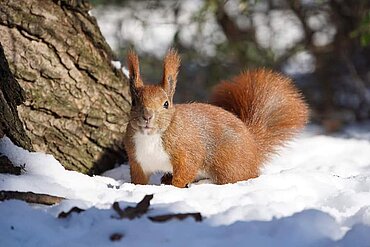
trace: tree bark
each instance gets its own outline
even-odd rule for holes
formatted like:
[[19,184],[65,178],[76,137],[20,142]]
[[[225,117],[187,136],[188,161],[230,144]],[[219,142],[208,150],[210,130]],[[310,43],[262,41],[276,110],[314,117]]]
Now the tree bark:
[[31,138],[34,150],[53,154],[66,168],[86,173],[95,174],[110,168],[116,163],[118,159],[125,160],[121,139],[125,131],[130,104],[127,79],[120,70],[115,69],[111,63],[113,56],[97,25],[95,18],[88,14],[89,8],[85,1],[49,0],[40,1],[36,0],[0,0],[0,41],[3,45],[6,57],[10,65],[12,73],[26,92],[27,100],[18,109],[28,135]]
[[17,105],[21,104],[25,99],[25,94],[20,86],[11,73],[2,46],[0,42],[0,117],[0,138],[6,135],[17,145],[30,150],[32,149],[31,142],[26,134],[21,121],[18,116]]

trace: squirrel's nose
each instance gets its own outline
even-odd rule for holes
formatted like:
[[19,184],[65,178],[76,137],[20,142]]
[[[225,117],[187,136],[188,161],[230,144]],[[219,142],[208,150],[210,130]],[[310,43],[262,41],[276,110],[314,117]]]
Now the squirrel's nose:
[[152,115],[144,115],[143,118],[145,121],[148,121],[152,119]]
[[152,111],[146,110],[144,110],[143,117],[143,118],[146,122],[150,121],[153,117],[153,115],[154,115]]

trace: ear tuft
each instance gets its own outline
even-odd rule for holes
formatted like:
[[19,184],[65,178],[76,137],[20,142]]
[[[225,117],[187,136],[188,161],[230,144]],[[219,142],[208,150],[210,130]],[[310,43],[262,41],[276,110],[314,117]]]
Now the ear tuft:
[[134,50],[129,50],[127,57],[127,63],[129,72],[129,76],[130,86],[136,88],[142,86],[143,84],[141,80],[140,75],[139,60],[137,55]]
[[163,74],[162,85],[164,89],[170,97],[172,97],[175,91],[175,89],[177,81],[177,77],[180,64],[181,60],[180,57],[175,49],[171,48],[164,59],[163,67],[164,66]]

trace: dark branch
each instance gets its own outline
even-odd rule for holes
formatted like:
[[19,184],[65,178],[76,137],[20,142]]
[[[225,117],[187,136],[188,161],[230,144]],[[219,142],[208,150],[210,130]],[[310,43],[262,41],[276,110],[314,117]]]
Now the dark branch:
[[0,191],[0,201],[9,200],[13,199],[25,201],[29,203],[34,203],[38,204],[51,205],[59,203],[65,198],[61,197],[44,194],[40,194],[31,192],[8,191]]
[[198,222],[202,221],[202,217],[200,213],[185,213],[183,214],[171,214],[154,216],[150,216],[148,217],[151,221],[156,222],[165,222],[174,219],[183,220],[189,217],[193,218],[194,220]]
[[132,219],[140,217],[147,212],[150,205],[150,202],[153,197],[153,195],[147,195],[134,207],[126,207],[123,211],[120,207],[118,202],[116,202],[113,204],[113,208],[118,214],[121,219],[126,218],[132,220]]

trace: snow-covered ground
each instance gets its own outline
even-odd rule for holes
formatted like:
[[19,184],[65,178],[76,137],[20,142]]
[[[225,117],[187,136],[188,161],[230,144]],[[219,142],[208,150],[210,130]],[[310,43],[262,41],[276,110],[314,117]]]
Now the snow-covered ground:
[[[75,172],[67,171],[50,155],[39,153],[31,153],[13,145],[7,137],[0,140],[0,152],[6,155],[16,165],[25,165],[26,172],[20,176],[0,174],[0,190],[29,191],[67,197],[59,205],[51,206],[31,205],[21,201],[13,200],[0,202],[0,246],[105,246],[114,245],[137,246],[324,246],[370,246],[370,146],[368,130],[360,131],[356,128],[349,128],[342,137],[333,137],[316,134],[313,128],[307,131],[263,168],[261,176],[252,180],[226,185],[198,184],[185,189],[162,185],[134,185],[129,182],[129,172],[126,165],[106,173],[107,177],[99,176],[91,177]],[[121,209],[129,205],[133,206],[148,194],[154,194],[148,214],[134,220],[117,219],[117,214],[112,208],[112,203],[119,200]],[[146,217],[170,213],[185,213],[188,212],[200,212],[203,217],[203,222],[197,222],[190,218],[180,221],[176,219],[163,223],[152,222]],[[56,218],[60,212],[68,210],[75,206],[87,210],[78,214],[73,212],[69,217],[62,219]],[[110,237],[115,233],[124,236],[118,241],[111,241]]]

